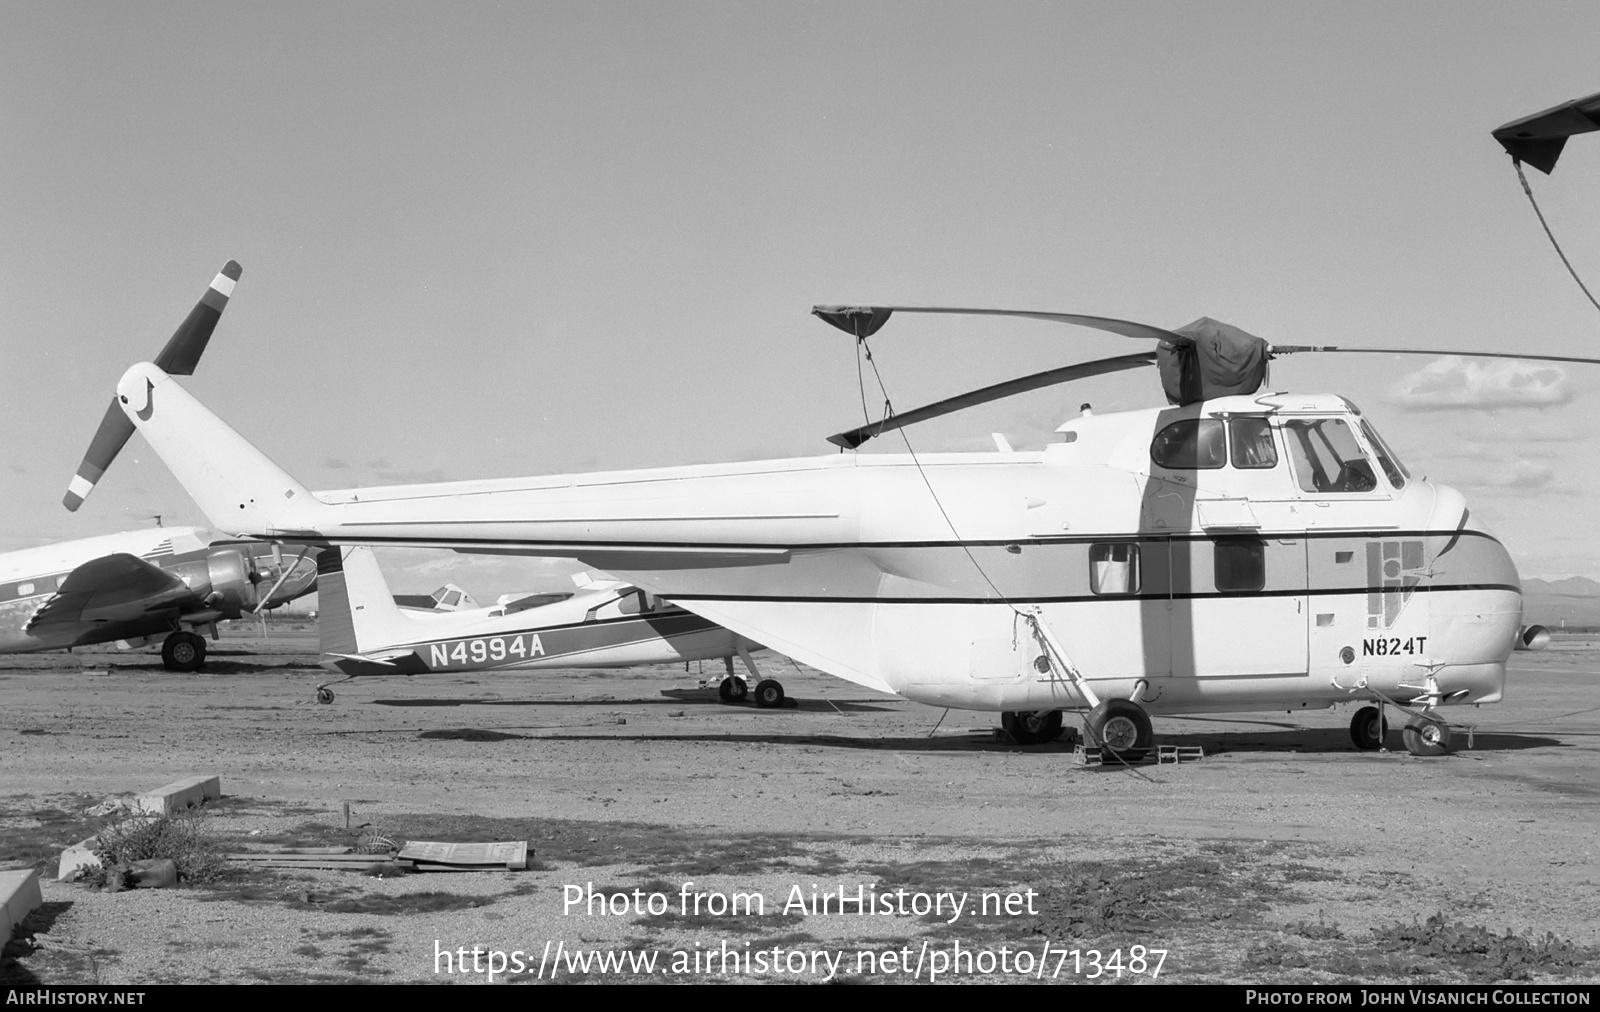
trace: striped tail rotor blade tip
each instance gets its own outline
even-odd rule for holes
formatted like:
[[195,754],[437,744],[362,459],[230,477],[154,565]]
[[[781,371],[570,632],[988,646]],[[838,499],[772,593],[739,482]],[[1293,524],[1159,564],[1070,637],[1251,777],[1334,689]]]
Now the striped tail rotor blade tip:
[[134,425],[123,412],[117,401],[113,398],[63,499],[64,506],[70,511],[77,511],[134,432]]

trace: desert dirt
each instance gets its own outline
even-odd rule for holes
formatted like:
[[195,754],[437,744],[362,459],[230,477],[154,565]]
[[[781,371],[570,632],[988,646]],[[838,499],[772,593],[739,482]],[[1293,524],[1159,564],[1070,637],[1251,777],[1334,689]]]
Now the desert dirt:
[[[201,675],[168,674],[154,653],[99,650],[0,658],[0,868],[41,867],[44,902],[4,951],[0,983],[363,982],[690,980],[1233,982],[1595,981],[1600,975],[1596,838],[1600,809],[1600,641],[1560,636],[1550,651],[1512,656],[1506,703],[1452,713],[1475,727],[1471,748],[1434,760],[1407,755],[1394,722],[1386,752],[1356,752],[1346,730],[1352,709],[1155,719],[1157,742],[1205,749],[1203,761],[1129,768],[1075,765],[1070,743],[1017,748],[998,739],[996,715],[934,709],[869,692],[764,652],[756,658],[799,705],[770,711],[716,700],[720,664],[614,670],[380,678],[338,684],[333,705],[317,705],[314,631],[227,627]],[[220,775],[224,797],[195,817],[220,851],[349,843],[374,831],[394,840],[529,840],[531,870],[367,875],[348,871],[240,871],[180,888],[110,893],[53,879],[59,851],[105,825],[89,808],[194,774]]]

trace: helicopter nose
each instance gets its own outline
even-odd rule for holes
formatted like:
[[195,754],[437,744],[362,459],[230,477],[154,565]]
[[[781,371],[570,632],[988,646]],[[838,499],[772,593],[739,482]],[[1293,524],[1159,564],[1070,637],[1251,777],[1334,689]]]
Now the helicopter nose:
[[1430,625],[1433,638],[1429,645],[1430,662],[1440,665],[1438,679],[1452,691],[1469,690],[1462,702],[1495,702],[1503,695],[1505,665],[1521,628],[1522,604],[1521,582],[1508,549],[1471,513],[1463,496],[1454,489],[1439,485],[1430,523],[1428,578]]

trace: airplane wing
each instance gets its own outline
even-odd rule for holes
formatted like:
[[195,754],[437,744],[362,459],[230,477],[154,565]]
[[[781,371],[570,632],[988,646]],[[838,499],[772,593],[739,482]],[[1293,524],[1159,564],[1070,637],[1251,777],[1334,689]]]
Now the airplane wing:
[[178,576],[129,554],[117,553],[91,560],[74,569],[28,622],[29,629],[60,623],[130,621],[144,618],[151,612],[164,610],[195,601],[193,592]]

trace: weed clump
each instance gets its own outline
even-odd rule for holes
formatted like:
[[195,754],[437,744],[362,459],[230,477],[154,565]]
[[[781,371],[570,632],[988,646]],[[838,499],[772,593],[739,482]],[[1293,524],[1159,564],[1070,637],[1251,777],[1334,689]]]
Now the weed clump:
[[131,875],[136,862],[158,859],[171,859],[175,864],[180,881],[199,884],[217,881],[228,873],[229,868],[221,847],[204,825],[203,816],[192,810],[170,815],[132,816],[113,823],[100,832],[91,848],[103,867],[87,878],[93,884],[115,889],[131,885]]
[[1583,947],[1548,932],[1542,937],[1515,934],[1509,929],[1501,936],[1481,926],[1466,926],[1450,923],[1442,913],[1436,913],[1423,922],[1400,923],[1373,930],[1373,939],[1382,947],[1409,950],[1413,954],[1449,964],[1465,972],[1473,982],[1528,981],[1536,974],[1563,974],[1583,966],[1594,958],[1594,954]]

